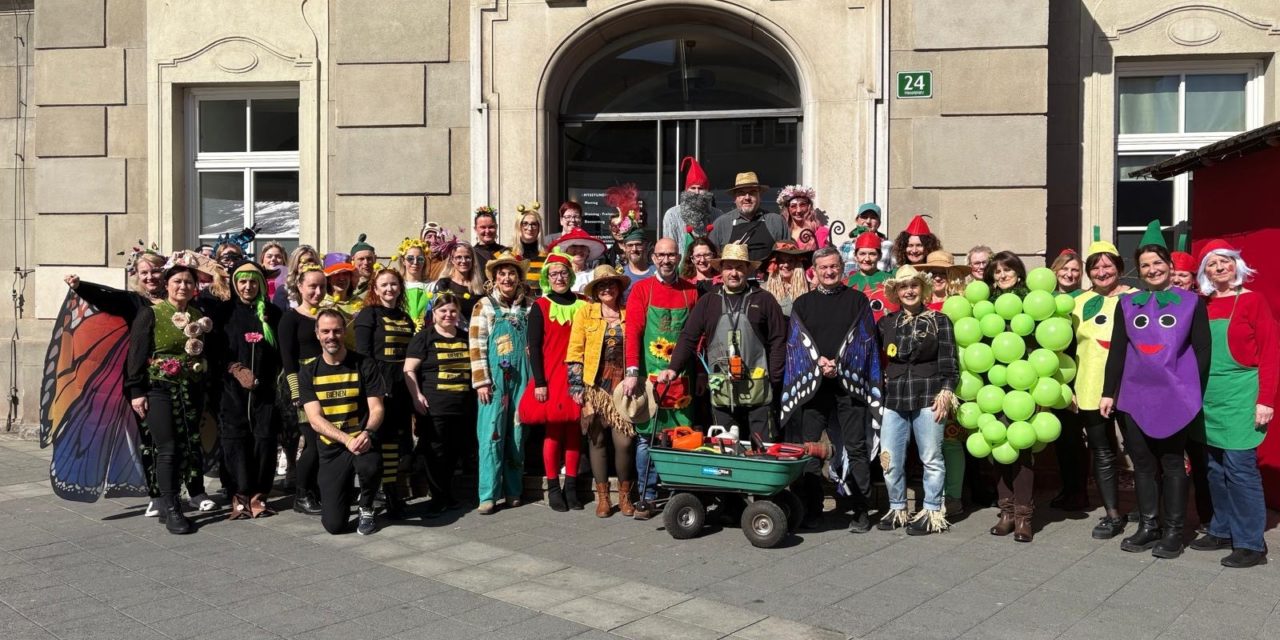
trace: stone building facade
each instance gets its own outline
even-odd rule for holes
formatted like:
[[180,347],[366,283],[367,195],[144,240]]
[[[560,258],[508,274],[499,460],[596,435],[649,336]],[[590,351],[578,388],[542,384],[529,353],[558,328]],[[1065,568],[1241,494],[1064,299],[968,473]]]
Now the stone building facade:
[[[1014,250],[1035,264],[1094,235],[1124,240],[1136,217],[1162,215],[1169,225],[1188,220],[1189,182],[1143,183],[1121,178],[1122,170],[1276,120],[1280,8],[1273,0],[224,0],[213,2],[142,0],[0,0],[0,102],[0,219],[14,240],[0,243],[0,268],[14,273],[15,306],[0,315],[0,333],[14,336],[0,369],[12,388],[13,425],[36,423],[43,356],[67,273],[123,287],[122,252],[141,239],[167,249],[198,244],[251,223],[264,226],[264,236],[344,251],[364,231],[384,255],[428,220],[466,229],[473,208],[490,203],[505,213],[536,199],[548,213],[565,197],[578,198],[596,215],[599,191],[619,180],[636,180],[652,213],[675,201],[679,156],[698,155],[721,190],[737,171],[756,170],[769,184],[810,183],[829,218],[846,221],[861,201],[881,202],[891,234],[922,212],[953,253],[980,242]],[[899,97],[901,72],[931,72],[929,97]],[[512,215],[499,220],[504,239],[514,235]]]

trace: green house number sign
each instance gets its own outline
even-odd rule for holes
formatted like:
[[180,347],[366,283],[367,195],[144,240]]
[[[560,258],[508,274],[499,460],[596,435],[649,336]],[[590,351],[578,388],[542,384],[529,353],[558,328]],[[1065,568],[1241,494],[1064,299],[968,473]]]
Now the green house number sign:
[[932,87],[932,71],[899,71],[897,75],[897,99],[922,99],[931,98],[933,94]]

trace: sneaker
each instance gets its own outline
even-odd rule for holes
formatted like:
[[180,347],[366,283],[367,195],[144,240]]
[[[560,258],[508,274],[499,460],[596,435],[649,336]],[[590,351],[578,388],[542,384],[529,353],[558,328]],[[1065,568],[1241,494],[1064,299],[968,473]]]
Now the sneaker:
[[373,509],[360,509],[357,530],[357,534],[365,536],[370,535],[377,530],[377,526]]
[[282,476],[287,473],[288,465],[288,459],[283,449],[278,451],[277,460],[277,464],[275,472],[275,476]]
[[866,511],[856,511],[851,522],[848,529],[850,533],[860,534],[867,533],[871,528],[870,520]]
[[160,513],[160,510],[155,500],[151,500],[148,505],[144,513],[144,517],[158,517]]
[[485,500],[480,503],[478,507],[478,513],[482,515],[492,515],[495,511],[495,502],[490,500]]
[[652,519],[654,512],[650,502],[646,500],[641,500],[635,504],[634,510],[633,519],[642,521]]
[[201,512],[207,512],[212,511],[217,508],[217,504],[205,493],[189,497],[188,502],[191,507]]

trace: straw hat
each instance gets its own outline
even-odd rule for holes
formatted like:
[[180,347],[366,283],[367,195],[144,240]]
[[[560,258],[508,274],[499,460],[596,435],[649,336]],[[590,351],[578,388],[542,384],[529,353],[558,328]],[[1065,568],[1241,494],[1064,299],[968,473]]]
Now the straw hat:
[[597,300],[596,289],[604,284],[611,282],[616,282],[623,291],[632,283],[631,278],[624,274],[620,273],[612,267],[607,265],[599,265],[591,272],[591,280],[584,286],[584,294],[593,301]]
[[516,267],[519,272],[519,280],[525,280],[529,265],[529,262],[521,259],[516,255],[509,251],[502,251],[495,254],[491,260],[489,260],[485,266],[486,275],[490,281],[495,280],[495,274],[498,267],[510,265]]
[[769,186],[760,183],[755,172],[748,171],[736,174],[734,186],[727,191],[731,194],[743,190],[753,190],[759,192],[767,190]]
[[795,242],[788,240],[784,240],[775,243],[768,260],[771,262],[777,259],[781,255],[799,257],[803,264],[807,265],[811,263],[814,250],[800,248]]
[[645,377],[642,381],[641,395],[635,396],[627,395],[624,390],[624,385],[620,384],[615,387],[613,395],[615,407],[625,418],[633,423],[646,423],[653,419],[658,407],[654,391],[653,383]]
[[972,272],[967,265],[956,265],[953,256],[945,250],[936,250],[928,254],[924,263],[915,266],[919,270],[931,273],[943,271],[948,279],[963,277]]
[[892,277],[884,282],[883,286],[886,299],[893,305],[898,306],[902,305],[896,291],[899,287],[912,281],[919,281],[921,288],[921,303],[932,293],[932,284],[928,273],[918,270],[910,265],[906,265],[899,268]]
[[743,243],[727,243],[721,251],[720,257],[711,259],[710,264],[719,271],[723,262],[728,261],[744,262],[750,265],[747,271],[752,272],[758,270],[761,262],[749,259],[749,249],[747,244]]

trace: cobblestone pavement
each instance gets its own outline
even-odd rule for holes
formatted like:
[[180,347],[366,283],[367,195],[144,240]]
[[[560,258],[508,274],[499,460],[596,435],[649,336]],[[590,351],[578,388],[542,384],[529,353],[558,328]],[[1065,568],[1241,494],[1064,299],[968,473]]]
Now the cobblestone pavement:
[[47,480],[47,453],[28,440],[0,440],[0,638],[102,638],[140,640],[155,638],[461,639],[624,638],[665,640],[727,638],[761,640],[846,638],[1271,638],[1280,637],[1280,576],[1273,565],[1240,572],[1221,568],[1220,553],[1189,552],[1173,561],[1120,552],[1118,541],[1098,542],[1088,536],[1097,514],[1071,520],[1047,509],[1038,519],[1041,531],[1029,546],[987,535],[991,510],[962,519],[946,534],[913,539],[897,533],[848,534],[838,516],[827,517],[828,530],[806,533],[775,550],[757,550],[732,526],[689,541],[672,540],[659,520],[597,519],[590,510],[560,515],[537,503],[485,517],[474,512],[388,525],[371,537],[325,535],[316,519],[284,511],[276,517],[227,523],[224,510],[202,518],[194,536],[170,536],[154,519],[142,517],[144,499],[105,500],[92,504],[64,502],[51,495]]

